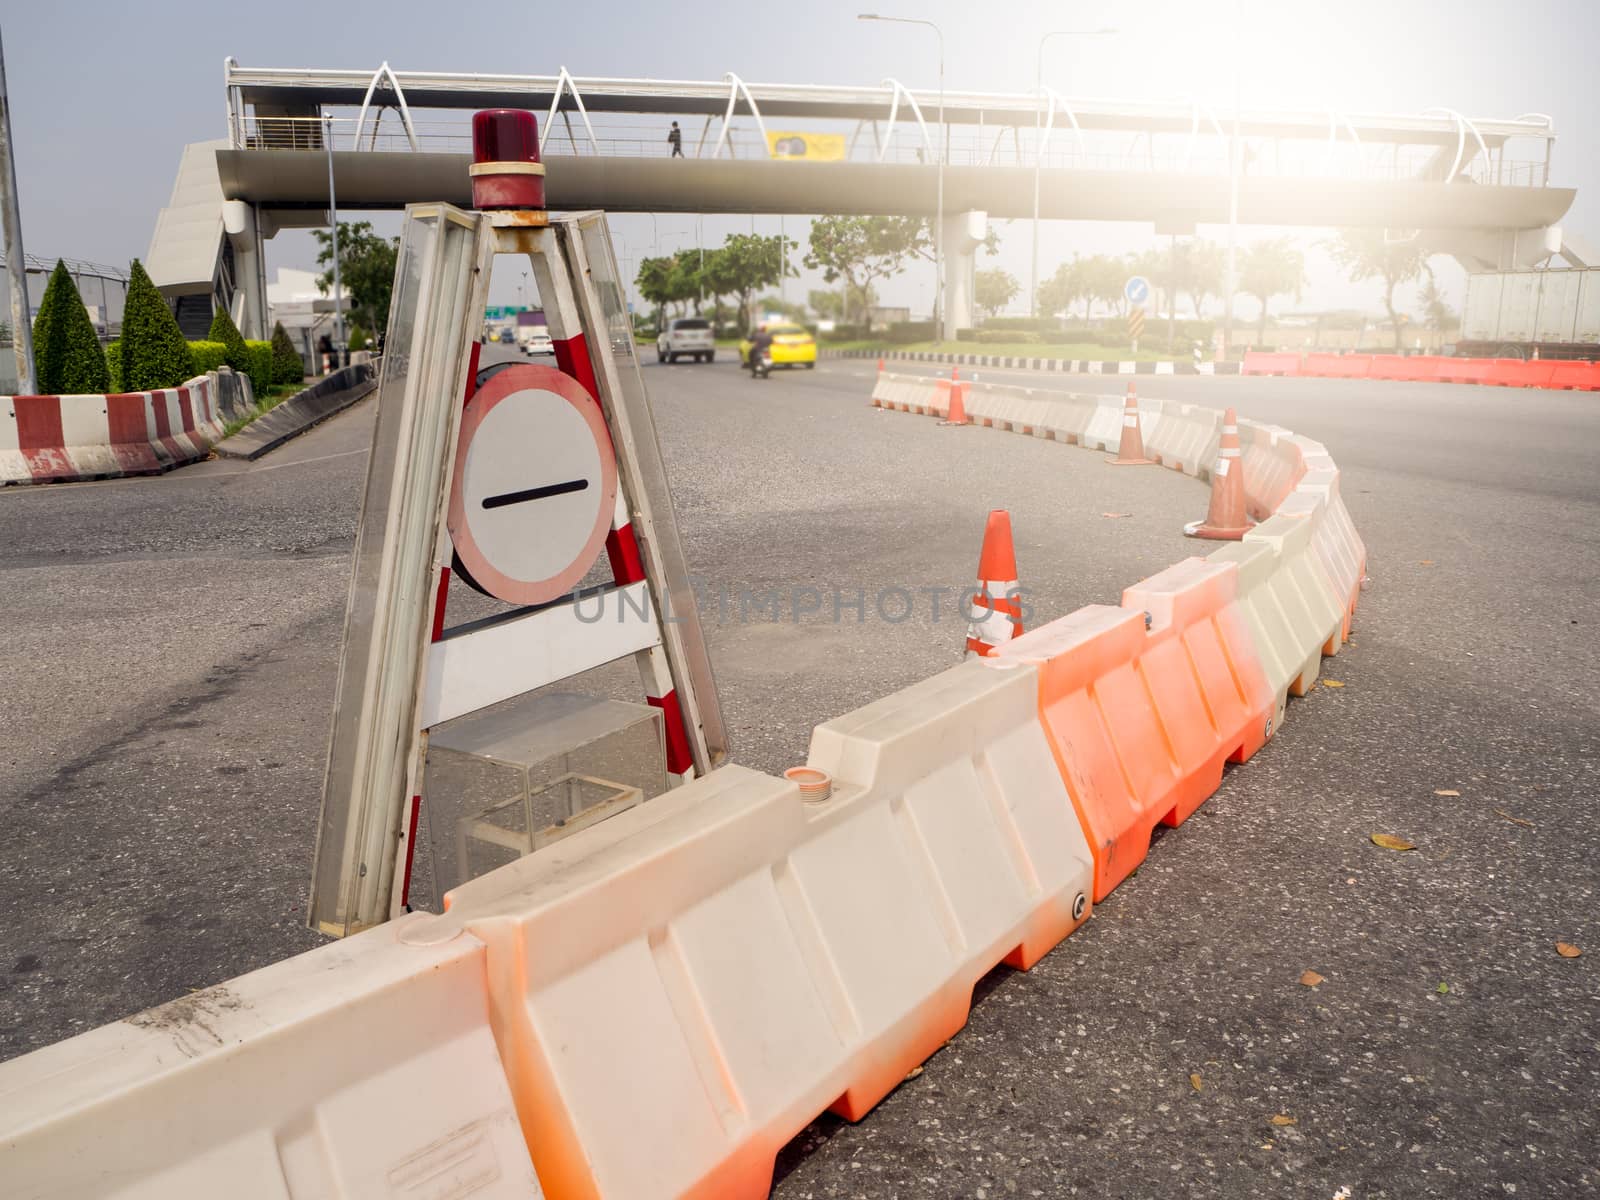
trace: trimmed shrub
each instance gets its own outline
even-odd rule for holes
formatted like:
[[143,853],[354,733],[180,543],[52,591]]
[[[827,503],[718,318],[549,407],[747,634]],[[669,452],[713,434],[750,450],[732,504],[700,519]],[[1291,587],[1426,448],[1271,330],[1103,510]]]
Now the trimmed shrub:
[[371,344],[369,336],[364,328],[358,324],[352,324],[348,341],[348,350],[352,352],[369,349]]
[[108,392],[119,393],[123,391],[121,379],[121,345],[120,338],[109,342],[105,348],[105,358],[108,374]]
[[121,390],[140,391],[178,386],[194,375],[189,346],[171,310],[152,282],[139,260],[132,261],[126,296],[121,339]]
[[304,365],[300,355],[279,321],[274,327],[271,340],[273,351],[273,380],[277,383],[299,383],[304,381]]
[[956,332],[956,340],[959,342],[976,342],[978,339],[978,330],[974,328],[958,328]]
[[216,370],[223,365],[232,365],[228,361],[228,347],[221,341],[190,341],[189,346],[196,375]]
[[977,331],[977,340],[979,344],[1038,344],[1041,340],[1040,335],[1034,331],[993,330],[986,328]]
[[225,308],[219,307],[215,311],[208,335],[208,342],[223,344],[226,352],[224,363],[236,371],[247,371],[249,366],[249,353],[245,341]]
[[993,331],[1003,330],[1008,331],[1017,331],[1044,332],[1054,330],[1058,324],[1053,317],[1001,317],[997,316],[986,319],[983,324],[983,329]]
[[916,322],[898,322],[890,324],[886,330],[885,339],[889,344],[900,345],[932,340],[937,337],[935,324],[932,320]]
[[245,372],[250,378],[255,395],[260,398],[272,387],[274,367],[272,342],[268,341],[249,340],[245,342],[248,354],[248,363]]
[[855,324],[839,324],[831,331],[820,335],[822,340],[828,342],[840,342],[862,340],[871,338],[871,333],[867,325]]
[[47,284],[33,328],[36,368],[36,385],[41,395],[103,393],[110,388],[110,373],[95,330],[71,276],[62,261],[58,260]]

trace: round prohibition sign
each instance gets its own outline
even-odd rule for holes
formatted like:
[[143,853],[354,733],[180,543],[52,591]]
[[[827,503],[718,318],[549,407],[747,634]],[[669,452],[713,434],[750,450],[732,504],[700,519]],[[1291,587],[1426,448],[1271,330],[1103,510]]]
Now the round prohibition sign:
[[599,404],[575,379],[547,365],[517,364],[495,373],[471,398],[463,413],[447,520],[458,571],[473,588],[504,601],[524,605],[542,604],[567,594],[596,561],[613,519],[618,475],[612,444]]

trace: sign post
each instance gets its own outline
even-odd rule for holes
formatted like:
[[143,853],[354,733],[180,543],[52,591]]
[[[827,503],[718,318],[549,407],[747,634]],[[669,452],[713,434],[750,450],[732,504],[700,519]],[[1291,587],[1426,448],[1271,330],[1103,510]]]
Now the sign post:
[[[525,722],[537,707],[536,692],[630,657],[660,732],[655,769],[674,785],[704,774],[726,758],[725,734],[605,217],[597,212],[552,218],[543,209],[543,172],[532,114],[498,109],[474,118],[473,212],[442,204],[412,205],[406,213],[349,599],[309,910],[311,927],[338,937],[381,923],[407,909],[422,822],[436,845],[466,819],[424,787],[430,730],[489,710]],[[533,276],[554,344],[557,367],[500,363],[479,371],[479,336],[492,264],[500,256],[521,256]],[[568,790],[607,783],[566,765]],[[627,806],[594,803],[573,814],[588,822]],[[538,839],[531,825],[513,838],[531,849]],[[431,859],[420,864],[434,882],[441,878]]]
[[1124,294],[1130,306],[1128,316],[1128,329],[1133,353],[1136,357],[1138,351],[1138,342],[1143,332],[1146,318],[1144,307],[1151,294],[1151,287],[1148,280],[1144,276],[1134,275],[1127,280],[1124,287]]

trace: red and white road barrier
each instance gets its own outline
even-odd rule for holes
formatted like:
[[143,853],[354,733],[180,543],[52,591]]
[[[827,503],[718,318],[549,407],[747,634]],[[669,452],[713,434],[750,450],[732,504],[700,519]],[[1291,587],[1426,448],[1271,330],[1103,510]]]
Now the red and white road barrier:
[[0,397],[0,483],[44,483],[159,472],[206,457],[224,432],[217,377],[210,374],[193,379],[178,388],[132,393]]

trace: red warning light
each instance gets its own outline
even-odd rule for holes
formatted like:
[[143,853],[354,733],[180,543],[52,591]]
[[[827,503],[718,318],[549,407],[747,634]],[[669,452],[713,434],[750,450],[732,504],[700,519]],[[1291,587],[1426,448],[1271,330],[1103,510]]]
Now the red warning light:
[[544,167],[540,160],[537,119],[533,112],[511,109],[492,109],[475,113],[473,119],[473,163],[471,167],[473,202],[477,209],[544,209]]

